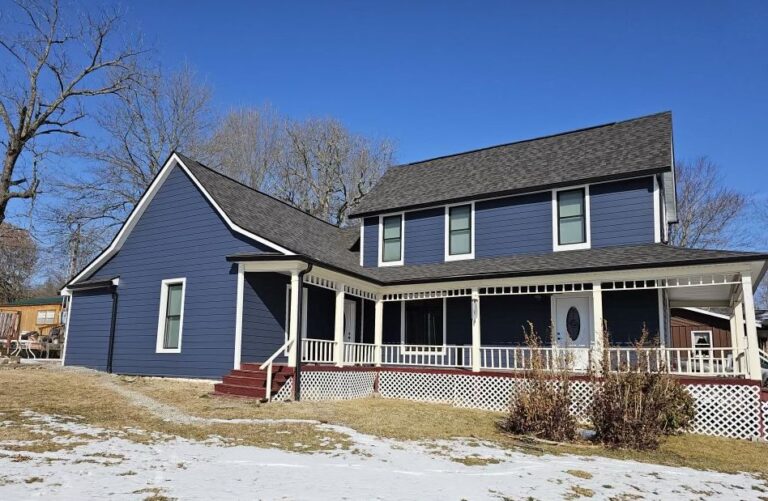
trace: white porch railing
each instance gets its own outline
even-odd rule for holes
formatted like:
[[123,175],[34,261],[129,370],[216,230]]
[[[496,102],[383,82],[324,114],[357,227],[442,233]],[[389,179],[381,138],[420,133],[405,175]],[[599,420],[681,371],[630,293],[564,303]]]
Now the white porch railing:
[[638,370],[644,368],[655,370],[665,368],[670,374],[700,376],[712,375],[716,376],[741,375],[737,362],[740,357],[744,355],[744,350],[737,350],[733,348],[655,348],[613,347],[608,349],[608,363],[611,371],[619,371]]
[[[624,371],[645,369],[658,370],[665,368],[670,374],[693,376],[744,376],[741,360],[746,351],[727,348],[694,349],[690,348],[655,348],[611,347],[605,353],[610,371]],[[480,350],[480,369],[489,370],[525,371],[531,369],[537,360],[543,370],[551,371],[567,366],[571,372],[587,372],[592,364],[595,353],[591,347],[542,347],[534,349],[523,346],[482,346]],[[381,365],[459,368],[472,368],[472,347],[453,345],[424,345],[382,344],[381,348]],[[336,342],[331,340],[302,339],[302,363],[337,363]],[[370,343],[344,343],[342,353],[344,365],[372,365],[376,363],[377,346]]]
[[536,361],[543,370],[553,370],[566,367],[575,372],[585,372],[589,368],[591,352],[591,348],[557,347],[542,347],[534,349],[523,346],[507,346],[505,347],[480,347],[480,354],[481,361],[480,365],[482,369],[521,370],[530,370]]
[[344,364],[375,364],[375,353],[376,347],[374,344],[366,343],[344,343]]
[[302,339],[301,361],[307,363],[331,363],[335,362],[335,349],[336,343],[335,341],[315,339],[306,339]]
[[382,365],[418,366],[443,367],[457,367],[466,368],[471,367],[471,346],[436,345],[391,345],[385,344],[381,346],[382,352]]

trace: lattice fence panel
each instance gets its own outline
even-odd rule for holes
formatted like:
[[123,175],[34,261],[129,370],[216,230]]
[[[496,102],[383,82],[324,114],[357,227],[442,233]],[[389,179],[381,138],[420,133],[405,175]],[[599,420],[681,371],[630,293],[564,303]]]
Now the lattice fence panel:
[[[503,412],[507,410],[511,399],[524,383],[523,379],[502,377],[386,371],[379,373],[379,392],[382,397],[451,404],[458,407],[483,409]],[[768,438],[761,425],[764,417],[768,417],[768,402],[760,402],[760,388],[750,385],[689,384],[685,386],[695,399],[696,415],[692,432],[701,434],[746,439],[758,437]],[[375,372],[306,371],[302,375],[302,399],[310,400],[351,399],[373,395]],[[581,421],[587,420],[593,396],[592,383],[588,381],[573,381],[571,386],[572,396],[571,413]],[[292,378],[272,398],[277,401],[292,398]]]
[[693,425],[693,433],[747,439],[760,436],[761,418],[760,390],[757,386],[749,385],[726,385],[692,384],[686,387],[695,400],[696,416]]
[[[365,372],[351,371],[347,372],[327,371],[306,371],[301,373],[302,389],[301,399],[306,400],[344,400],[368,397],[374,394],[375,372]],[[293,377],[291,377],[271,399],[275,401],[284,401],[293,398]]]
[[286,380],[286,381],[282,387],[272,396],[272,401],[285,401],[291,399],[293,395],[293,378],[291,377]]
[[419,373],[388,371],[381,371],[379,379],[379,391],[382,397],[389,398],[395,398],[452,404],[454,400],[455,385],[453,379],[460,376],[449,374],[441,374]]

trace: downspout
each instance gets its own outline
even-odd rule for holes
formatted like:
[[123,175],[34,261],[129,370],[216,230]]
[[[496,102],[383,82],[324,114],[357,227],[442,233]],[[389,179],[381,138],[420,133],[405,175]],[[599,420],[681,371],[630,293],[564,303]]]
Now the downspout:
[[118,301],[118,294],[116,286],[112,286],[112,304],[111,319],[108,348],[106,371],[108,373],[112,373],[114,344],[116,325],[116,320]]
[[303,282],[305,274],[309,273],[313,267],[313,263],[308,263],[307,268],[298,273],[298,280],[299,292],[297,298],[298,329],[296,343],[296,366],[294,372],[293,397],[295,401],[300,401],[301,389],[301,367],[302,351],[303,315]]

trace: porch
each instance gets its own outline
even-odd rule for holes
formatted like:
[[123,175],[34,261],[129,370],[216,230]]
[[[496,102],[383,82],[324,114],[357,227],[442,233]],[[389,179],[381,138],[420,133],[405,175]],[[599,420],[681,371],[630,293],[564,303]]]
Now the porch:
[[[482,371],[515,372],[529,370],[535,360],[548,370],[560,367],[565,359],[574,373],[586,373],[590,368],[599,369],[604,356],[609,370],[632,370],[663,367],[678,376],[762,379],[754,318],[752,276],[756,271],[742,265],[712,265],[531,277],[392,286],[380,286],[308,263],[295,260],[238,262],[238,317],[235,368],[242,363],[269,364],[282,361],[292,368],[300,364],[341,367],[395,367],[452,369],[477,373]],[[730,346],[674,346],[670,331],[670,307],[727,307],[730,312],[731,338]],[[266,340],[264,320],[252,318],[269,310],[274,318],[270,339],[261,350],[253,350],[254,343]],[[522,328],[530,324],[540,336],[539,348],[526,346]],[[645,329],[648,343],[642,348],[636,347]],[[608,332],[610,346],[603,347],[604,329]]]

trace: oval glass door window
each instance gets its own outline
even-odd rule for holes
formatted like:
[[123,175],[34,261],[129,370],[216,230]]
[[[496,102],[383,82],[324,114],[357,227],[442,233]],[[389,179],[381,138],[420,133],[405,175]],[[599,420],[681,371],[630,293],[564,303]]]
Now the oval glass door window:
[[577,308],[572,306],[567,312],[566,317],[566,329],[569,336],[572,341],[575,341],[579,337],[580,329],[580,316],[579,312]]

